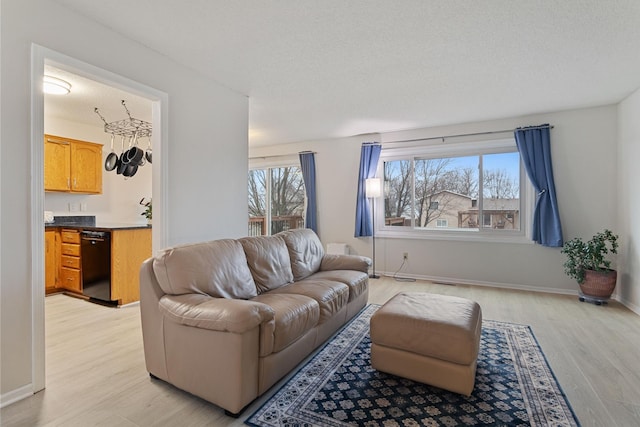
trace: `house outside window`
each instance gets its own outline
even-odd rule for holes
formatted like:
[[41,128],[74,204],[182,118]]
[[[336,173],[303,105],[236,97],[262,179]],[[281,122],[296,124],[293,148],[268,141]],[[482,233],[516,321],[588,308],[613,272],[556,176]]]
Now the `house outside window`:
[[248,179],[248,236],[272,235],[282,231],[304,227],[305,188],[301,171],[298,166],[284,166],[249,170]]
[[[383,149],[381,156],[382,175],[385,181],[384,209],[385,215],[384,225],[380,222],[377,229],[384,236],[467,239],[492,239],[499,235],[498,240],[523,239],[528,219],[523,212],[529,207],[531,190],[529,182],[525,177],[515,142],[512,137],[504,140],[412,147]],[[381,200],[379,209],[383,208]]]

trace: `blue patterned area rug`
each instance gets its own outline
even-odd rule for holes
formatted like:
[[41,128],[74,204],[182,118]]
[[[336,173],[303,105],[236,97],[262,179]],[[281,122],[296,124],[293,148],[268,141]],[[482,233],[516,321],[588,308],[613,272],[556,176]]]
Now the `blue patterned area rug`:
[[345,327],[253,414],[245,422],[251,426],[444,426],[576,426],[580,425],[532,333],[528,326],[484,320],[474,391],[470,397],[464,396],[374,370],[370,364],[369,318],[380,306],[369,305]]

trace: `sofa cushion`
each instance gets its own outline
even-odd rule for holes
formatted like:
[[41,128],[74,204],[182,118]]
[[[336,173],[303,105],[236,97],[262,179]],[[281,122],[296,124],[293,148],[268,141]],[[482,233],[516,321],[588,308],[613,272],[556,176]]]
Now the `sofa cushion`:
[[263,357],[280,351],[289,346],[315,327],[318,323],[320,310],[316,301],[303,295],[285,294],[274,294],[274,291],[255,296],[251,301],[261,303],[271,307],[275,313],[274,321],[261,324],[260,337],[260,356]]
[[367,291],[368,287],[368,275],[360,271],[348,270],[332,270],[330,271],[319,271],[308,278],[299,282],[303,285],[306,281],[325,280],[333,281],[343,283],[347,285],[349,290],[348,303],[360,296],[362,293]]
[[268,323],[274,319],[275,314],[272,308],[264,304],[248,300],[239,299],[217,298],[201,294],[185,294],[181,295],[164,295],[159,302],[159,308],[165,317],[178,324],[216,331],[242,334],[264,323]]
[[354,270],[368,273],[368,270],[372,262],[370,258],[356,255],[336,254],[325,254],[322,259],[320,269],[321,271],[336,270]]
[[283,237],[288,249],[290,258],[294,281],[299,281],[318,271],[320,267],[324,253],[323,247],[318,237],[312,229],[295,229],[278,233],[278,235]]
[[284,240],[281,236],[276,235],[274,236],[267,236],[247,237],[239,240],[244,250],[248,264],[259,294],[279,287],[292,282],[293,278],[288,250]]
[[229,239],[178,246],[164,250],[154,258],[153,263],[154,272],[160,286],[165,293],[174,295],[189,294],[206,294],[214,297],[225,298],[248,299],[257,295],[257,290],[246,260],[242,246],[238,241]]
[[346,306],[349,298],[349,289],[345,284],[333,281],[309,278],[309,279],[284,286],[270,292],[272,294],[292,294],[303,295],[314,299],[319,304],[320,315],[318,323],[321,324],[333,316]]

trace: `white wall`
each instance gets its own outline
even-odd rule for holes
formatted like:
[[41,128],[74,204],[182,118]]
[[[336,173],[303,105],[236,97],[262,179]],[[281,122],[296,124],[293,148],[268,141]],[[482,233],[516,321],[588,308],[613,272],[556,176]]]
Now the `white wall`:
[[[103,194],[95,195],[49,192],[45,193],[45,210],[52,211],[57,216],[92,215],[96,216],[96,220],[102,222],[134,223],[145,224],[147,220],[140,214],[145,208],[138,203],[143,197],[150,200],[152,190],[152,167],[149,163],[139,168],[134,176],[129,178],[116,174],[115,170],[108,172],[102,166],[103,181]],[[46,110],[44,125],[45,133],[80,140],[103,144],[102,157],[102,165],[110,152],[110,135],[106,134],[100,125],[92,126],[85,124],[63,120],[58,118],[46,117]],[[87,210],[80,212],[69,212],[69,204],[86,204]],[[114,144],[115,153],[120,153],[121,139],[117,137]],[[146,137],[140,144],[141,149],[146,149],[147,143]]]
[[32,342],[32,264],[42,264],[42,260],[32,260],[31,250],[34,239],[42,239],[42,229],[31,230],[31,197],[44,198],[44,194],[31,195],[31,50],[34,43],[168,94],[168,151],[162,154],[167,157],[168,168],[162,172],[168,180],[167,209],[163,216],[167,224],[169,244],[223,237],[236,237],[246,234],[246,216],[237,213],[246,211],[246,201],[248,102],[246,97],[235,93],[211,80],[103,27],[76,14],[51,0],[2,0],[0,22],[1,57],[1,165],[1,253],[0,360],[0,396],[3,403],[19,396],[32,385]]
[[[587,237],[604,228],[617,229],[617,179],[616,174],[617,114],[615,105],[603,107],[559,112],[483,122],[378,135],[367,135],[337,140],[321,141],[252,149],[251,156],[259,156],[294,153],[303,150],[316,151],[317,185],[319,212],[319,234],[323,243],[339,242],[348,244],[354,253],[371,256],[371,238],[353,238],[355,219],[355,198],[361,142],[377,140],[390,141],[509,129],[521,126],[549,123],[555,127],[551,132],[554,173],[565,240],[578,236]],[[401,275],[461,283],[472,283],[540,290],[563,293],[577,293],[577,285],[563,273],[564,258],[559,249],[543,247],[530,243],[522,244],[487,243],[377,237],[376,243],[376,271],[392,273],[400,267],[403,252],[409,252],[409,264],[401,271]]]
[[619,262],[618,294],[623,302],[637,313],[640,313],[640,222],[637,217],[640,212],[640,192],[637,187],[640,180],[640,169],[637,164],[640,157],[640,89],[620,103],[618,110],[619,118],[619,151],[618,188],[620,193],[619,202],[619,229],[621,240],[621,245],[618,258]]

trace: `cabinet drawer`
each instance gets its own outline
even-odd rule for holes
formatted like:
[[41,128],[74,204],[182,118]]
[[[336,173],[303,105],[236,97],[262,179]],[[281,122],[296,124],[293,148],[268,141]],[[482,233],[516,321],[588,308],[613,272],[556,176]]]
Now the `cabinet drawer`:
[[75,269],[80,269],[80,258],[78,257],[64,255],[62,256],[61,257],[61,263],[62,267],[67,267]]
[[61,246],[61,253],[64,255],[69,255],[79,257],[80,255],[80,244],[62,243]]
[[63,243],[74,243],[79,244],[80,242],[80,234],[78,231],[72,230],[62,230],[61,235],[61,239]]
[[67,268],[68,267],[61,267],[61,276],[60,285],[62,288],[74,291],[81,292],[81,274],[80,270]]

